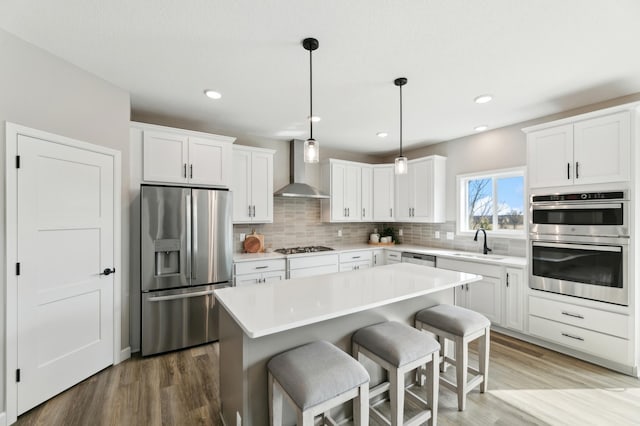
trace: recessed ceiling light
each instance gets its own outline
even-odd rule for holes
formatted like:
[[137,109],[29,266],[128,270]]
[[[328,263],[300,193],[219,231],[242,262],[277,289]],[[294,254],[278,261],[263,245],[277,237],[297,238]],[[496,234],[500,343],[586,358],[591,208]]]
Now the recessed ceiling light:
[[486,125],[479,125],[474,128],[475,131],[479,132],[484,131],[488,129],[488,126]]
[[476,97],[474,100],[476,103],[481,104],[489,102],[492,100],[492,96],[488,94],[484,94],[486,95],[481,95]]
[[321,121],[321,117],[317,116],[313,115],[315,116],[308,116],[307,118],[312,122],[317,122]]
[[388,133],[386,132],[380,132],[376,133],[377,136],[381,138],[384,138],[388,136]]
[[212,99],[219,99],[223,96],[218,92],[210,89],[208,89],[204,91],[204,92],[206,96]]

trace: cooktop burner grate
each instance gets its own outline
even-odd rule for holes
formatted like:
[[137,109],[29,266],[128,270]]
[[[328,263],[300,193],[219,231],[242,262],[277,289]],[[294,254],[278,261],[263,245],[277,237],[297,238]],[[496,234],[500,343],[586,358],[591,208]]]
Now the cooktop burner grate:
[[288,255],[289,254],[312,253],[318,252],[329,251],[334,250],[328,247],[322,246],[306,246],[304,247],[298,247],[284,248],[276,249],[275,252]]

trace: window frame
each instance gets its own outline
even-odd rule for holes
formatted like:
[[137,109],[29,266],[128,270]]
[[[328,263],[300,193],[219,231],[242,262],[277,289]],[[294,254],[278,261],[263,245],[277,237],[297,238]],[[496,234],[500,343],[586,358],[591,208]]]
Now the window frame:
[[525,166],[511,168],[498,169],[472,173],[460,174],[456,176],[456,188],[457,194],[456,201],[456,234],[462,236],[474,236],[476,231],[466,229],[467,217],[467,204],[468,200],[467,185],[468,180],[485,178],[492,179],[493,214],[493,223],[497,223],[497,211],[498,201],[496,196],[497,188],[497,180],[501,178],[522,176],[523,180],[523,230],[504,230],[494,229],[489,231],[492,237],[519,239],[526,239],[528,231],[528,218],[527,175]]

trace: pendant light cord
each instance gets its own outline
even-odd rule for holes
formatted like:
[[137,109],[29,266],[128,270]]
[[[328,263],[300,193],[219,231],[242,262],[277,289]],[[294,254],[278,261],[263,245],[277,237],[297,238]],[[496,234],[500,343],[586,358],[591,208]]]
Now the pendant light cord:
[[402,131],[402,127],[403,129],[402,122],[402,103],[403,105],[402,98],[402,85],[400,85],[400,131],[400,157],[402,157],[402,138],[403,140]]
[[310,56],[309,60],[310,64],[310,114],[309,118],[310,126],[310,139],[313,139],[313,116],[312,107],[313,103],[312,76],[312,50],[309,50]]

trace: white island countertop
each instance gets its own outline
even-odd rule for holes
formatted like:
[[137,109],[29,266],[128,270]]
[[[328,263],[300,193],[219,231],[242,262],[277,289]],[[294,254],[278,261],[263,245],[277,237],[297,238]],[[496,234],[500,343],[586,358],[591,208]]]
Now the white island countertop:
[[308,277],[239,287],[231,287],[215,290],[215,296],[218,301],[234,319],[248,337],[257,338],[311,324],[351,314],[452,288],[458,285],[479,281],[482,277],[478,275],[433,268],[425,266],[406,263],[401,263],[373,268]]

